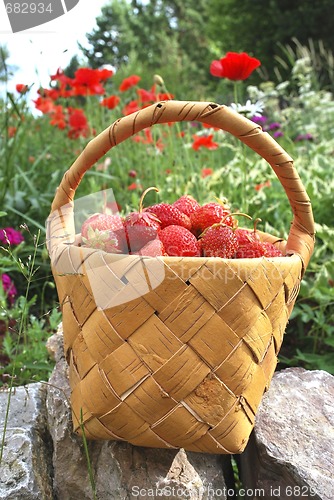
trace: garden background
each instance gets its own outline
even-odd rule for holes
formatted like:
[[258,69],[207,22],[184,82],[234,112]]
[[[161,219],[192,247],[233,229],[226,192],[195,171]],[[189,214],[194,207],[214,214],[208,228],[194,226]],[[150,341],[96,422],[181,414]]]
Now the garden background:
[[[1,46],[0,65],[1,92],[0,105],[0,339],[1,346],[0,367],[1,385],[17,385],[47,379],[53,367],[44,344],[61,320],[45,242],[45,225],[55,190],[65,172],[90,139],[118,118],[160,100],[167,99],[211,101],[228,105],[258,123],[275,138],[292,157],[312,202],[317,231],[315,251],[303,281],[297,302],[288,325],[278,367],[297,366],[334,372],[334,226],[333,222],[334,100],[334,34],[331,21],[332,2],[323,0],[316,3],[308,0],[279,1],[189,0],[121,1],[109,0],[97,20],[97,28],[87,35],[88,47],[80,47],[67,68],[58,68],[57,60],[47,88],[41,88],[38,83],[17,81],[14,93],[8,90],[9,82],[15,81],[15,69],[9,66],[7,46]],[[147,129],[114,150],[88,172],[78,192],[78,197],[112,187],[122,215],[136,208],[143,190],[153,185],[159,187],[159,193],[149,193],[147,203],[158,201],[172,202],[186,192],[202,203],[227,198],[232,209],[242,211],[262,220],[259,228],[281,237],[287,237],[292,216],[289,204],[282,187],[266,162],[241,146],[236,139],[223,132],[194,123],[183,123]],[[247,73],[238,56],[242,51],[261,62],[260,66]],[[213,71],[212,62],[230,56],[231,65],[228,73]]]

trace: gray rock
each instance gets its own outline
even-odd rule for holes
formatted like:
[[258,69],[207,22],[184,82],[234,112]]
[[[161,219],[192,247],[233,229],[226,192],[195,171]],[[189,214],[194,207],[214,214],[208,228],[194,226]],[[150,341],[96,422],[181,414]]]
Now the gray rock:
[[245,487],[253,491],[257,490],[257,495],[251,495],[247,498],[264,498],[268,499],[278,498],[282,500],[299,498],[313,500],[333,500],[334,496],[334,377],[323,371],[308,371],[301,368],[290,368],[275,374],[268,393],[264,396],[259,409],[253,436],[241,459],[242,474]]
[[[138,498],[187,498],[202,500],[217,498],[226,499],[226,487],[223,476],[223,467],[224,457],[186,452],[182,450],[165,450],[136,447],[123,442],[105,441],[91,441],[87,443],[89,458],[97,500],[118,500]],[[63,356],[63,344],[61,330],[47,343],[56,360],[56,366],[49,381],[46,401],[48,424],[53,442],[54,493],[59,500],[89,500],[94,498],[93,486],[90,481],[86,455],[82,438],[73,434],[69,398],[70,392],[67,365]]]
[[3,455],[0,470],[0,499],[13,500],[53,499],[52,486],[52,467],[50,451],[52,444],[47,431],[45,415],[45,398],[46,390],[42,383],[34,383],[23,387],[15,388],[11,394],[6,431],[4,435],[4,428],[9,392],[4,390],[0,394],[0,428],[1,438],[5,437],[3,444]]
[[[136,447],[123,442],[105,441],[91,441],[87,443],[87,452],[82,438],[73,434],[69,397],[68,369],[64,358],[62,333],[60,329],[48,342],[48,349],[57,362],[48,384],[38,383],[16,388],[12,395],[5,439],[3,459],[0,470],[0,500],[122,500],[138,498],[188,498],[196,500],[223,499],[234,497],[229,475],[231,471],[229,457],[194,453],[178,450],[165,450]],[[309,371],[295,368],[276,373],[272,381],[269,392],[263,398],[256,420],[255,430],[245,451],[239,458],[242,476],[242,492],[239,498],[272,500],[274,498],[287,499],[330,500],[334,498],[334,469],[333,460],[334,438],[334,377],[323,371]],[[0,394],[0,429],[4,424],[8,394],[4,390]],[[224,482],[224,473],[229,485]]]

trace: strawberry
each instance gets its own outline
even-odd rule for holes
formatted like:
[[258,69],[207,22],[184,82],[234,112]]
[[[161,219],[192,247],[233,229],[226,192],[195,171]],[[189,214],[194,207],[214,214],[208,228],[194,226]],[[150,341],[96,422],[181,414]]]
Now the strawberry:
[[250,240],[248,243],[238,248],[234,256],[236,258],[256,258],[264,256],[265,252],[265,250],[261,241],[254,240]]
[[235,253],[237,251],[238,245],[237,237],[234,229],[227,225],[220,223],[213,225],[205,230],[201,238],[201,242],[202,252],[204,256],[212,257],[231,258]]
[[238,228],[234,231],[237,237],[238,244],[238,248],[234,257],[237,258],[251,258],[260,257],[264,255],[264,250],[261,243],[259,234],[256,231],[256,227],[253,231],[245,229]]
[[243,229],[238,227],[235,231],[237,238],[239,247],[244,245],[248,245],[250,243],[248,242],[256,241],[260,241],[260,237],[258,233],[254,230]]
[[167,254],[170,256],[200,256],[200,247],[199,243],[194,235],[187,229],[181,226],[175,225],[170,225],[161,230],[159,234],[159,238],[163,244]]
[[276,247],[272,244],[268,242],[262,242],[258,233],[256,229],[258,222],[261,222],[261,219],[257,218],[254,222],[254,227],[253,232],[245,229],[236,229],[236,234],[238,242],[238,248],[233,258],[250,258],[269,257],[282,256],[282,252]]
[[191,225],[190,218],[173,205],[166,203],[161,203],[150,206],[143,211],[148,212],[154,214],[160,222],[162,229],[170,225],[178,225],[186,228],[189,230],[191,229]]
[[234,219],[228,216],[230,213],[230,209],[222,204],[214,202],[211,202],[197,208],[190,216],[192,227],[192,231],[195,235],[199,235],[207,228],[214,224],[219,223],[224,219],[225,224],[232,227],[234,224]]
[[133,252],[138,255],[154,257],[167,255],[165,249],[161,240],[157,238],[157,239],[152,240],[145,244],[138,252]]
[[244,229],[236,229],[235,233],[236,233],[239,245],[239,246],[234,256],[236,258],[247,258],[270,257],[283,256],[282,252],[276,247],[272,244],[268,242],[262,242],[257,232],[255,231],[248,231]]
[[97,229],[101,231],[108,230],[116,231],[123,229],[123,224],[122,219],[118,214],[112,215],[113,214],[96,213],[84,221],[81,228],[81,233],[83,237],[88,237],[88,230],[90,226],[93,230]]
[[267,257],[276,257],[283,256],[283,253],[273,244],[268,242],[264,242],[262,243],[264,250],[264,256]]
[[129,248],[131,252],[136,252],[140,249],[147,243],[152,240],[156,239],[161,228],[160,222],[154,214],[143,210],[143,201],[145,196],[148,191],[152,190],[158,191],[158,189],[153,187],[145,190],[141,196],[139,204],[139,210],[131,213],[126,216],[124,223],[125,231]]
[[125,234],[122,219],[119,215],[115,214],[116,215],[102,213],[98,213],[91,216],[83,222],[81,229],[81,233],[83,246],[105,250],[105,251],[115,253],[120,253],[124,251],[126,245]]
[[196,199],[189,195],[183,195],[177,200],[173,203],[173,206],[189,217],[196,209],[200,208],[200,204],[198,203]]

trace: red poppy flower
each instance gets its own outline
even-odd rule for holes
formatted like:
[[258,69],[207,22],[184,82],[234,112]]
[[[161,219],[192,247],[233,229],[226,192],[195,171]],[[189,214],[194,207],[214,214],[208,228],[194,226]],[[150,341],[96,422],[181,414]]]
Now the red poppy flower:
[[82,109],[68,108],[69,114],[69,125],[70,129],[68,133],[69,138],[77,138],[81,136],[87,137],[89,133],[89,129],[87,119]]
[[79,68],[75,73],[75,80],[74,84],[79,86],[81,85],[89,87],[98,84],[100,81],[98,71],[90,68]]
[[50,124],[59,128],[60,129],[65,129],[66,127],[66,120],[65,116],[63,112],[63,108],[61,105],[56,105],[51,113],[52,119],[50,120]]
[[50,76],[51,81],[58,81],[62,84],[64,85],[69,84],[73,81],[71,78],[66,75],[65,74],[61,68],[58,68],[56,74]]
[[201,171],[201,177],[204,178],[208,176],[211,176],[213,173],[213,169],[209,168],[203,168]]
[[53,89],[47,89],[41,88],[38,90],[38,94],[43,97],[47,97],[55,101],[62,95],[59,89],[51,88]]
[[128,190],[132,190],[141,189],[142,191],[142,187],[141,185],[136,183],[137,182],[134,182],[128,186],[127,189]]
[[138,143],[147,144],[153,144],[157,150],[162,151],[165,147],[163,142],[161,138],[158,138],[158,140],[154,141],[151,130],[150,128],[146,128],[140,133],[139,133],[132,137],[132,140]]
[[28,90],[28,85],[22,84],[16,84],[16,91],[21,94],[25,94]]
[[203,128],[212,128],[217,131],[221,129],[218,127],[214,127],[211,125],[206,123],[202,123]]
[[257,59],[250,56],[246,53],[242,53],[228,52],[225,57],[224,57],[219,60],[215,60],[211,62],[210,69],[210,73],[214,76],[221,78],[227,78],[234,81],[239,80],[244,80],[248,78],[255,69],[261,65],[261,62]]
[[8,137],[12,138],[13,137],[16,135],[17,129],[15,126],[9,126],[8,129]]
[[254,189],[257,191],[259,191],[266,187],[271,187],[271,183],[270,180],[268,180],[263,183],[258,184],[254,186]]
[[213,139],[213,135],[202,136],[198,136],[194,135],[194,141],[192,145],[192,147],[196,152],[200,147],[204,147],[210,150],[214,150],[218,148],[219,144],[215,142],[211,139]]
[[138,75],[132,75],[129,77],[124,79],[120,85],[119,88],[120,91],[123,92],[136,85],[141,79]]
[[158,93],[157,95],[157,99],[158,101],[171,100],[175,97],[174,96],[173,94],[165,93]]
[[122,111],[123,115],[128,115],[134,112],[135,112],[139,111],[140,107],[139,109],[138,101],[136,100],[132,100],[126,105],[125,106]]
[[100,81],[105,78],[105,73],[100,70],[88,68],[79,68],[75,73],[75,79],[71,83],[74,89],[74,95],[102,95],[105,91],[103,86]]
[[113,76],[113,74],[114,74],[112,70],[109,70],[105,68],[97,71],[99,71],[99,76],[101,81],[103,81]]
[[107,107],[109,109],[113,109],[119,104],[120,100],[120,98],[119,97],[115,95],[112,95],[108,97],[103,99],[100,104],[103,106]]
[[137,93],[141,102],[143,103],[147,103],[154,102],[156,101],[155,86],[155,85],[150,89],[152,90],[146,90],[141,88],[137,89]]
[[44,114],[49,113],[53,110],[55,106],[51,98],[45,97],[38,97],[37,100],[33,101],[35,104],[35,108],[40,111]]

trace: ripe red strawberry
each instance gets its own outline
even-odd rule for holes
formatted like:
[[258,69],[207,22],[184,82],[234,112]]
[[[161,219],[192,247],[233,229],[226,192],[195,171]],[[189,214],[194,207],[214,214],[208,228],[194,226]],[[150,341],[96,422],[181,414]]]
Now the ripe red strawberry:
[[160,203],[151,206],[145,209],[144,212],[149,212],[155,215],[160,222],[162,229],[170,225],[178,225],[186,228],[189,230],[191,229],[191,225],[190,218],[186,214],[182,213],[179,209],[172,205],[167,203]]
[[256,241],[260,241],[260,237],[258,233],[254,230],[250,230],[241,228],[237,228],[235,231],[237,238],[239,247],[245,245],[249,244],[249,242]]
[[157,238],[157,239],[152,240],[147,243],[137,252],[133,252],[138,255],[154,257],[167,255],[165,249],[161,240]]
[[264,250],[261,243],[259,234],[254,230],[252,231],[245,229],[238,228],[234,231],[237,237],[238,244],[238,248],[234,257],[237,258],[253,258],[260,257],[264,255]]
[[211,257],[232,258],[236,251],[238,247],[237,237],[234,230],[230,227],[224,224],[218,223],[208,228],[204,233],[201,239],[202,252],[204,256]]
[[200,256],[200,247],[199,243],[194,235],[187,229],[181,226],[175,225],[170,225],[161,230],[159,234],[159,238],[163,244],[167,254],[170,256]]
[[254,241],[249,241],[248,244],[243,245],[237,249],[237,250],[234,257],[237,258],[256,258],[264,256],[265,252],[265,250],[261,241],[253,240]]
[[91,216],[85,220],[81,228],[81,233],[83,246],[100,249],[104,250],[108,252],[119,253],[124,251],[126,246],[126,241],[122,218],[118,215],[99,213]]
[[84,221],[81,228],[81,233],[83,237],[88,237],[88,227],[92,228],[93,230],[97,229],[101,231],[108,230],[116,231],[123,229],[123,224],[122,219],[119,215],[115,214],[96,213]]
[[200,208],[200,204],[198,203],[196,199],[189,195],[183,195],[177,200],[173,203],[173,206],[189,217],[196,209]]
[[152,240],[156,239],[161,228],[160,222],[154,214],[143,210],[143,201],[147,192],[151,190],[159,190],[156,188],[152,187],[145,190],[141,196],[139,204],[139,210],[131,213],[127,215],[124,221],[124,225],[128,246],[131,253],[136,252],[140,249],[147,243]]
[[211,202],[204,205],[196,209],[190,216],[192,227],[192,232],[198,236],[207,228],[214,224],[219,223],[224,220],[225,224],[232,227],[234,225],[234,221],[233,217],[229,217],[230,209],[227,207],[215,202]]
[[276,247],[272,244],[268,242],[261,242],[259,237],[257,234],[257,238],[254,238],[254,233],[251,233],[252,237],[246,242],[238,248],[235,254],[234,258],[251,258],[268,257],[272,257],[283,256],[282,252]]
[[283,256],[283,254],[281,251],[281,250],[271,243],[267,242],[263,242],[262,244],[264,249],[264,256],[267,257],[276,257]]

